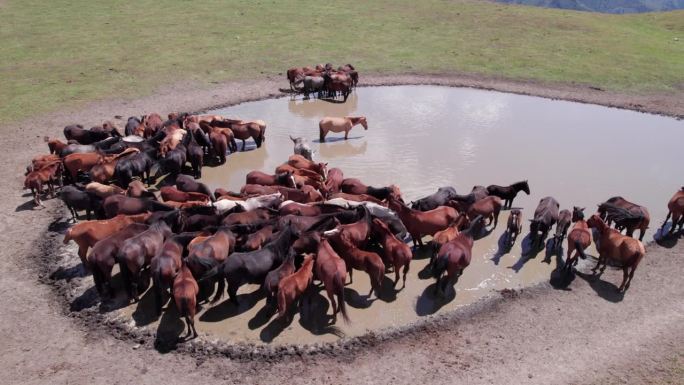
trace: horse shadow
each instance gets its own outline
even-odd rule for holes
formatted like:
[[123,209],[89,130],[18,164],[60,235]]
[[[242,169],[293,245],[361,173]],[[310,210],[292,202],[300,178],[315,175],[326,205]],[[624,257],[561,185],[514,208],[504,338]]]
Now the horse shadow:
[[671,225],[667,225],[663,228],[657,230],[653,237],[654,240],[659,246],[667,248],[673,248],[677,243],[682,234],[682,231],[676,231],[671,234],[669,232],[671,228]]
[[50,274],[49,278],[56,281],[63,280],[68,282],[75,278],[82,278],[87,276],[88,274],[82,264],[78,263],[76,265],[66,268],[60,266],[54,271]]
[[596,293],[602,298],[610,302],[616,303],[621,302],[624,298],[624,292],[618,292],[618,288],[615,284],[601,279],[601,274],[588,274],[577,271],[575,275],[585,280]]
[[551,258],[555,255],[556,267],[550,274],[549,282],[554,289],[561,290],[570,290],[569,286],[575,278],[572,267],[568,273],[565,268],[566,264],[563,257],[564,253],[562,247],[558,248],[554,247],[550,254],[547,250],[547,258],[549,258],[549,264]]
[[545,257],[542,262],[550,264],[554,256],[560,259],[561,265],[563,262],[563,258],[562,258],[564,251],[562,244],[557,245],[557,238],[552,238],[547,241],[545,252]]
[[200,319],[203,322],[219,322],[228,318],[239,315],[249,310],[257,304],[265,295],[261,288],[258,289],[250,293],[237,295],[238,305],[237,307],[230,299],[227,299],[203,313]]
[[156,302],[153,290],[147,290],[139,299],[137,303],[136,308],[132,314],[132,317],[138,327],[145,326],[154,322],[158,320],[160,316],[156,312],[155,308]]
[[513,265],[508,267],[512,269],[517,273],[520,271],[529,260],[536,258],[537,254],[543,249],[533,247],[531,239],[530,234],[527,234],[523,239],[521,243],[521,248],[522,250],[520,258]]
[[345,302],[350,306],[357,309],[366,309],[370,307],[375,300],[366,295],[362,295],[354,289],[345,286],[344,290],[344,294]]
[[401,274],[399,280],[395,287],[394,280],[390,278],[383,274],[383,280],[382,280],[380,289],[376,293],[375,291],[376,298],[384,302],[389,303],[394,302],[397,298],[397,293],[404,289],[396,289],[396,286],[400,286],[402,281]]
[[424,244],[421,248],[420,246],[414,247],[411,248],[412,252],[413,255],[412,260],[421,260],[428,259],[432,256],[434,249],[433,250],[433,245],[430,241],[430,243]]
[[484,227],[472,238],[475,240],[479,240],[484,238],[491,234],[495,229],[496,228],[492,226],[491,228]]
[[167,353],[176,349],[178,342],[182,342],[180,336],[187,327],[181,319],[173,301],[172,300],[167,309],[162,314],[155,336],[154,346],[157,351],[161,353]]
[[433,277],[432,273],[433,273],[431,264],[428,263],[417,274],[419,279],[423,280],[432,279]]
[[363,138],[363,136],[352,136],[354,137],[349,137],[346,139],[343,137],[326,137],[324,141],[319,140],[321,139],[315,139],[311,141],[314,143],[324,144],[327,143],[333,143],[342,141],[342,142],[350,140],[354,140]]
[[422,317],[434,314],[441,309],[441,308],[455,299],[456,295],[455,287],[451,285],[447,285],[446,292],[443,297],[435,294],[436,282],[425,288],[422,294],[418,297],[415,310],[417,315]]
[[265,325],[270,321],[273,316],[277,314],[277,308],[276,299],[274,298],[272,302],[265,301],[264,306],[260,309],[257,312],[248,322],[248,328],[251,330],[255,330]]
[[511,243],[509,239],[509,233],[505,231],[502,233],[497,242],[498,249],[497,250],[490,260],[497,266],[498,266],[501,258],[505,255],[510,252],[514,243]]
[[[32,199],[30,200],[25,202],[21,204],[15,208],[15,212],[31,211],[36,210],[36,209],[41,206],[36,206],[34,200]],[[43,207],[39,208],[41,209],[41,210],[46,208]]]
[[48,227],[48,231],[52,232],[56,232],[62,234],[66,232],[71,226],[73,224],[70,218],[64,217],[62,217],[50,223]]
[[69,308],[71,312],[79,312],[85,309],[93,308],[98,305],[99,300],[99,296],[94,286],[92,286],[87,289],[80,295],[73,300],[69,303]]

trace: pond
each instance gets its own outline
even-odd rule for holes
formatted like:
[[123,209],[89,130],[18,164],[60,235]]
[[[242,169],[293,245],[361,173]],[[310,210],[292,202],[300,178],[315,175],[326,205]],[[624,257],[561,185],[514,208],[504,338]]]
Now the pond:
[[[240,309],[226,301],[206,309],[198,316],[197,329],[213,337],[233,341],[285,343],[322,342],[384,328],[404,325],[435,313],[448,311],[473,302],[500,289],[522,287],[548,279],[556,265],[556,257],[546,260],[543,250],[535,258],[524,257],[521,244],[538,201],[545,196],[555,196],[562,208],[585,207],[588,215],[594,212],[597,204],[617,194],[649,208],[652,219],[645,241],[650,240],[664,218],[668,199],[684,183],[676,155],[684,140],[684,123],[670,118],[598,106],[481,90],[432,86],[361,87],[344,103],[284,98],[252,102],[209,112],[244,119],[264,119],[268,124],[265,145],[258,149],[248,140],[247,151],[230,155],[226,165],[203,169],[203,180],[213,188],[222,187],[237,191],[244,184],[245,176],[251,169],[271,172],[293,152],[289,135],[308,137],[316,153],[316,160],[342,169],[347,177],[355,177],[372,186],[399,185],[407,202],[434,192],[439,186],[454,186],[460,194],[468,193],[473,185],[506,184],[528,179],[532,195],[519,194],[513,205],[523,209],[524,231],[510,252],[501,253],[499,244],[509,212],[502,211],[497,229],[475,243],[472,262],[455,286],[456,295],[439,302],[428,292],[434,280],[426,276],[427,253],[418,253],[411,266],[406,288],[396,293],[387,286],[380,299],[369,302],[364,298],[370,287],[367,275],[361,271],[354,274],[354,283],[345,292],[352,322],[346,326],[341,320],[332,327],[325,325],[326,320],[314,317],[301,320],[298,314],[289,326],[274,321],[264,307],[265,301],[255,294],[258,286],[245,286],[240,291]],[[318,143],[318,122],[323,116],[365,115],[370,128],[355,127],[345,142],[341,134],[329,134],[327,143]],[[313,314],[330,312],[323,292],[310,304]]]

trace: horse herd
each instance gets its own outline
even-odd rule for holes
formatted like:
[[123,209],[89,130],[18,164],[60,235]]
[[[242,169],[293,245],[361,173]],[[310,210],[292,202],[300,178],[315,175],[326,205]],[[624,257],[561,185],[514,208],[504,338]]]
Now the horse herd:
[[347,64],[334,69],[332,64],[328,63],[324,65],[320,63],[314,67],[298,67],[287,69],[287,78],[290,84],[291,90],[303,93],[308,100],[311,94],[315,94],[320,98],[334,98],[338,95],[341,95],[345,102],[353,89],[358,83],[358,73],[351,64]]
[[[237,193],[220,188],[213,191],[192,176],[181,173],[186,158],[180,155],[180,167],[167,165],[180,148],[188,159],[194,142],[203,156],[217,157],[216,137],[227,144],[251,136],[258,145],[264,140],[264,122],[243,122],[216,116],[171,114],[165,123],[156,117],[130,118],[125,133],[137,136],[139,141],[122,140],[111,123],[87,131],[77,125],[64,128],[69,143],[48,139],[51,154],[34,158],[27,170],[25,187],[31,189],[38,205],[45,184],[52,195],[65,179],[72,184],[61,187],[60,196],[76,220],[78,211],[85,211],[88,220],[76,223],[65,233],[64,244],[75,241],[84,269],[92,273],[97,291],[104,301],[113,297],[112,272],[118,264],[126,296],[135,302],[151,284],[158,315],[169,298],[173,298],[180,315],[187,321],[187,338],[197,336],[194,319],[198,302],[218,302],[226,291],[231,302],[238,305],[238,289],[245,284],[258,284],[279,318],[291,319],[300,301],[322,286],[332,306],[332,323],[336,323],[338,312],[347,321],[344,287],[352,280],[354,270],[364,271],[370,278],[369,298],[381,291],[386,273],[394,274],[393,290],[403,290],[414,252],[405,241],[410,235],[414,248],[422,247],[424,236],[431,236],[430,271],[435,280],[435,292],[442,297],[470,264],[473,245],[487,227],[496,228],[501,209],[511,209],[505,235],[510,248],[522,231],[523,211],[511,207],[519,191],[531,194],[527,180],[507,186],[475,186],[469,194],[459,195],[453,187],[440,187],[436,192],[406,205],[398,186],[372,187],[355,178],[346,178],[342,170],[294,154],[270,174],[255,170],[247,174],[243,187]],[[582,208],[564,211],[553,197],[542,198],[530,222],[530,238],[533,248],[560,247],[567,235],[567,256],[562,270],[569,273],[591,243],[594,228],[599,259],[593,271],[602,274],[609,259],[625,269],[620,291],[626,291],[645,250],[641,242],[650,219],[647,210],[618,196],[600,204],[598,212],[586,220]],[[672,222],[671,233],[684,225],[684,186],[668,203]],[[157,193],[147,187],[161,175],[168,173]],[[549,246],[545,240],[555,224],[556,230]],[[149,175],[153,164],[159,164],[157,175]],[[640,240],[630,236],[639,228]],[[92,181],[81,187],[81,179]]]

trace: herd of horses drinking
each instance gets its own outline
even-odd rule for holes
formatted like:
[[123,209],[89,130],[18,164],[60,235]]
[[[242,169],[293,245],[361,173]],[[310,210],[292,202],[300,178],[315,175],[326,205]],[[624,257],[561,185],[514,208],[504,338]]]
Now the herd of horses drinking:
[[[74,125],[63,129],[67,142],[45,138],[51,154],[34,157],[26,172],[25,188],[32,189],[36,205],[41,205],[44,185],[52,197],[57,189],[76,222],[78,211],[85,211],[88,220],[76,223],[65,233],[64,244],[75,241],[84,269],[92,273],[97,290],[104,301],[114,295],[111,283],[113,267],[118,264],[127,297],[135,302],[151,283],[158,315],[169,296],[188,325],[187,337],[198,336],[193,323],[198,301],[217,302],[226,291],[231,302],[238,304],[237,290],[244,284],[259,284],[278,316],[291,319],[300,300],[322,285],[332,306],[333,324],[339,312],[347,320],[344,289],[356,269],[369,275],[371,285],[368,297],[380,291],[385,273],[393,273],[395,290],[401,278],[403,290],[414,250],[404,241],[410,236],[414,247],[423,247],[423,237],[430,236],[431,254],[429,267],[435,280],[435,295],[444,296],[471,262],[473,244],[487,226],[496,227],[501,209],[510,209],[505,236],[510,249],[523,229],[523,212],[511,206],[519,191],[531,194],[527,180],[507,186],[475,186],[469,194],[459,195],[453,187],[442,187],[430,195],[406,204],[398,186],[372,187],[355,178],[345,178],[343,171],[295,153],[271,174],[252,170],[239,192],[209,188],[198,180],[204,162],[225,162],[226,152],[238,150],[235,140],[252,138],[258,148],[265,139],[265,122],[229,119],[213,115],[170,114],[165,121],[157,114],[128,118],[124,139],[111,122],[89,129]],[[544,248],[548,234],[556,226],[550,247],[559,248],[567,236],[567,255],[562,270],[569,275],[592,241],[592,228],[596,231],[596,243],[599,256],[593,273],[603,273],[609,260],[622,267],[625,274],[618,291],[626,291],[646,250],[641,242],[650,220],[647,209],[617,196],[600,204],[597,213],[585,219],[584,209],[563,210],[553,197],[542,198],[530,221],[530,238],[533,248]],[[684,225],[684,186],[669,201],[670,234]],[[147,188],[167,174],[157,194]],[[188,161],[194,175],[182,174]],[[640,231],[639,239],[631,238],[636,229]]]

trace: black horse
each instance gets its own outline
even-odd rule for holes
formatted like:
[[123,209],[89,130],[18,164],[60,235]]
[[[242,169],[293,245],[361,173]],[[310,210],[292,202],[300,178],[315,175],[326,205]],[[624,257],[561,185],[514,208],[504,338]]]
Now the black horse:
[[[195,133],[186,134],[183,140],[183,144],[186,149],[186,155],[187,159],[191,164],[195,178],[201,178],[201,170],[203,165],[204,159],[204,151],[203,147],[199,145],[195,138]],[[194,130],[202,135],[201,130]]]
[[448,201],[453,199],[458,196],[455,188],[449,186],[438,188],[437,192],[412,202],[411,207],[412,209],[422,211],[427,211],[432,210],[440,206],[444,206]]
[[125,126],[125,128],[124,132],[126,136],[129,136],[134,135],[136,129],[140,126],[141,122],[141,121],[138,117],[132,116],[130,117],[129,117]]
[[203,183],[196,181],[191,175],[181,174],[176,177],[176,187],[180,190],[186,192],[197,192],[205,194],[209,196],[212,201],[216,201],[215,196],[211,190]]
[[176,177],[178,175],[182,172],[182,169],[185,164],[187,160],[187,150],[185,146],[180,142],[174,149],[166,153],[166,156],[159,161],[160,165],[160,169],[158,173],[164,172]]
[[115,178],[118,182],[119,186],[123,188],[127,187],[134,177],[139,177],[150,185],[151,181],[151,170],[156,161],[152,158],[157,150],[153,148],[149,150],[140,152],[131,156],[125,158],[118,161],[115,167]]
[[488,194],[496,196],[504,200],[504,208],[511,208],[513,201],[517,195],[519,191],[524,191],[528,195],[530,195],[530,191],[527,179],[524,181],[517,182],[509,186],[503,187],[505,186],[492,185],[488,186],[487,189]]
[[[96,142],[101,141],[112,136],[112,132],[108,131],[94,131],[89,129],[85,129],[82,125],[78,124],[76,125],[70,125],[65,127],[63,131],[64,135],[67,140],[74,140],[80,144],[85,145],[92,144]],[[116,130],[112,131],[116,133]]]
[[552,197],[546,197],[541,199],[534,213],[534,219],[530,220],[530,237],[533,247],[538,249],[546,239],[550,230],[559,219],[559,203]]
[[[237,252],[230,255],[230,257],[220,264],[208,271],[199,281],[203,281],[218,276],[218,280],[226,279],[228,286],[228,292],[230,300],[237,306],[238,305],[237,294],[237,289],[245,283],[262,284],[268,272],[279,266],[288,254],[291,245],[295,237],[292,230],[289,226],[284,229],[275,237],[273,241],[264,246],[262,249],[250,252]],[[223,293],[216,293],[219,296]],[[215,296],[214,301],[218,300]]]
[[77,211],[86,210],[86,220],[91,220],[91,212],[97,213],[101,206],[102,200],[94,194],[91,194],[72,185],[68,185],[63,187],[60,192],[60,197],[67,207],[72,216],[73,221],[77,222]]

